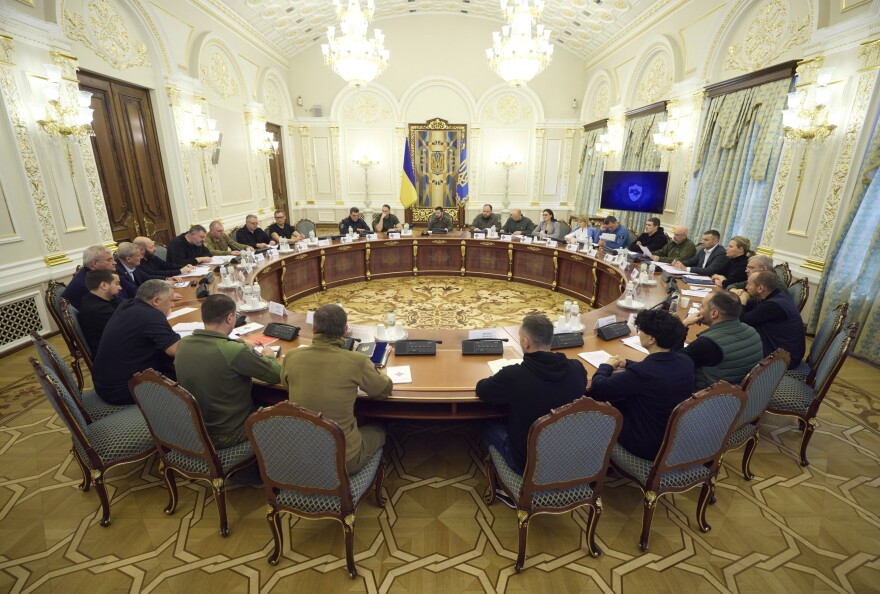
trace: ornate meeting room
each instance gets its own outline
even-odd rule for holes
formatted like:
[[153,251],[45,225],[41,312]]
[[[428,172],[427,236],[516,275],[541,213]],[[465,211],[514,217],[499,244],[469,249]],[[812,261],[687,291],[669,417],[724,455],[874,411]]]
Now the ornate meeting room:
[[880,0],[0,0],[0,592],[617,592],[876,592],[880,583],[880,139]]

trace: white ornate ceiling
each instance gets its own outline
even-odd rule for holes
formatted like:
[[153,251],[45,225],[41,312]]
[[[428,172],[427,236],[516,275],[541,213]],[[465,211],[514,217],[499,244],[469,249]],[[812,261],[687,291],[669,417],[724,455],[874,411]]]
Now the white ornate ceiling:
[[[547,0],[541,23],[551,30],[553,42],[583,58],[600,47],[652,4],[655,0]],[[221,0],[226,5],[291,57],[312,44],[325,42],[327,26],[337,24],[332,0]],[[499,0],[376,0],[375,21],[390,16],[410,14],[469,14],[502,22]],[[486,39],[486,47],[491,46],[491,39]]]

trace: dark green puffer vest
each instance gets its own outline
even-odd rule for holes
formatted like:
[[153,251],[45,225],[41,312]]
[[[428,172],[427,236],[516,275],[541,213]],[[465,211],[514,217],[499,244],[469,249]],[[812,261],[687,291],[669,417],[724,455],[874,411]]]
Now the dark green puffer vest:
[[715,324],[698,336],[711,340],[720,347],[724,355],[722,362],[716,366],[696,368],[695,373],[695,390],[700,390],[718,381],[725,380],[734,385],[738,385],[749,371],[763,358],[763,348],[760,336],[753,328],[737,320],[729,320]]

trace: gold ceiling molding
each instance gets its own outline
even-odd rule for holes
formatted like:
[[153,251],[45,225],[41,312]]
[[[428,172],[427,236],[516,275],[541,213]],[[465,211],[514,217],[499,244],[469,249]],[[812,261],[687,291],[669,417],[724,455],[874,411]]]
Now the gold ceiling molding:
[[231,74],[225,59],[218,49],[214,49],[207,63],[204,63],[200,66],[199,75],[200,80],[211,88],[223,98],[227,98],[239,94],[239,83]]
[[[810,15],[797,18],[790,18],[789,9],[786,0],[768,0],[751,21],[744,40],[728,47],[727,56],[722,67],[723,71],[741,70],[751,72],[770,65],[783,53],[791,47],[805,44],[810,40]],[[789,23],[786,31],[785,23]]]
[[644,104],[650,104],[658,101],[668,94],[671,89],[673,82],[673,76],[668,70],[668,65],[665,56],[657,56],[651,63],[638,87],[636,98]]
[[124,70],[137,67],[151,67],[146,45],[140,41],[131,39],[127,31],[128,27],[110,0],[89,0],[87,4],[87,18],[69,9],[63,11],[62,31],[67,38],[81,43],[116,70]]

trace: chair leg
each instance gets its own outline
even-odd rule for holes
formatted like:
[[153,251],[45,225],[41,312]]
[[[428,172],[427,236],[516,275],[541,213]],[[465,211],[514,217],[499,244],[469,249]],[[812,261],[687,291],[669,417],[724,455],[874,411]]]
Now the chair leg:
[[354,532],[355,518],[354,514],[350,514],[343,519],[343,527],[345,539],[345,548],[347,568],[351,578],[356,578],[358,574],[354,559],[353,547],[354,545],[353,538]]
[[490,455],[486,454],[484,461],[488,483],[486,491],[484,494],[484,500],[487,505],[491,505],[495,501],[496,495],[495,473],[495,469]]
[[165,465],[164,461],[160,460],[159,471],[165,481],[169,496],[169,500],[167,505],[164,509],[164,511],[168,516],[175,512],[178,499],[178,493],[173,469]]
[[804,432],[802,438],[800,450],[800,465],[804,467],[808,466],[809,462],[806,456],[806,453],[809,442],[814,432],[817,423],[814,416],[805,423]]
[[73,456],[82,472],[83,476],[83,480],[78,487],[85,492],[89,491],[91,484],[91,474],[88,467],[81,458],[75,447],[71,449]]
[[757,432],[746,442],[742,460],[742,471],[744,479],[748,481],[753,479],[754,475],[750,469],[750,462],[759,440],[759,433]]
[[382,488],[384,483],[386,467],[385,461],[383,459],[379,465],[375,480],[375,498],[377,506],[381,508],[384,507],[385,499],[382,494]]
[[699,527],[702,532],[707,532],[711,530],[711,526],[706,521],[706,513],[708,505],[708,500],[714,497],[716,478],[713,476],[709,481],[703,484],[697,506],[697,522]]
[[516,572],[521,572],[523,569],[526,553],[528,526],[530,519],[530,513],[524,510],[518,509],[517,511],[517,515],[519,530],[519,547],[517,559],[515,567]]
[[590,555],[595,558],[600,556],[602,552],[601,548],[596,545],[595,540],[595,534],[597,526],[603,510],[601,498],[597,498],[594,505],[589,505],[589,516],[586,531],[586,541]]
[[104,482],[104,477],[103,470],[92,470],[92,477],[94,481],[95,488],[98,494],[100,500],[102,511],[102,518],[98,523],[103,527],[107,527],[109,523],[110,510],[109,499]]
[[643,525],[639,545],[640,550],[644,552],[648,550],[651,525],[658,497],[653,491],[647,491],[644,496],[643,519]]
[[211,481],[212,488],[218,510],[220,522],[220,534],[224,537],[228,536],[229,533],[225,501],[225,482],[222,477],[213,479]]
[[274,543],[274,549],[268,559],[270,565],[277,565],[281,553],[282,543],[281,520],[280,515],[270,504],[267,509],[267,513],[266,518],[272,534]]

